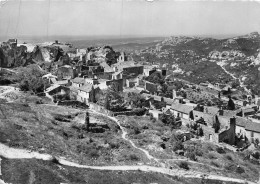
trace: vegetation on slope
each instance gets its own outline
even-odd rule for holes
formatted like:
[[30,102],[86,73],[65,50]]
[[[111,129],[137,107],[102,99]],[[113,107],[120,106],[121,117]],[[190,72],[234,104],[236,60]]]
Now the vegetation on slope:
[[108,118],[90,113],[90,132],[86,130],[84,125],[85,113],[79,110],[57,106],[48,105],[3,103],[4,104],[0,104],[0,142],[8,145],[12,147],[16,147],[39,151],[53,155],[59,156],[63,156],[70,160],[80,163],[97,165],[118,164],[116,165],[131,163],[146,162],[147,160],[143,153],[131,147],[130,143],[123,140],[121,136],[121,132],[117,124]]

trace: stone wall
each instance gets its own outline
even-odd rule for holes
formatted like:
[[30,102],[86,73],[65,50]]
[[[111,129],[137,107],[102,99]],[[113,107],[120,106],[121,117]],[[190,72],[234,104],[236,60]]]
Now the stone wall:
[[198,111],[193,110],[193,114],[194,118],[195,121],[201,119],[199,118],[203,118],[207,124],[208,126],[212,126],[215,122],[216,119],[215,116],[208,114]]
[[230,118],[230,122],[229,129],[226,130],[221,132],[220,134],[219,132],[219,142],[223,142],[227,143],[231,145],[234,145],[235,144],[236,128],[236,119],[234,118]]
[[89,104],[89,108],[96,111],[106,115],[113,116],[125,115],[130,116],[135,116],[133,115],[141,116],[145,114],[146,113],[146,109],[136,109],[129,111],[115,112],[105,109],[106,108],[97,104],[93,103],[90,102]]
[[106,108],[97,104],[93,103],[90,102],[89,104],[89,108],[96,111],[106,115],[113,116],[114,116],[113,112],[109,110],[105,109]]
[[220,142],[219,141],[219,136],[216,132],[215,134],[215,129],[204,125],[201,125],[202,129],[203,129],[204,137],[205,140],[210,141],[216,143]]
[[85,109],[89,108],[87,107],[89,106],[81,102],[72,100],[67,100],[69,101],[58,101],[58,105],[68,106],[81,108]]

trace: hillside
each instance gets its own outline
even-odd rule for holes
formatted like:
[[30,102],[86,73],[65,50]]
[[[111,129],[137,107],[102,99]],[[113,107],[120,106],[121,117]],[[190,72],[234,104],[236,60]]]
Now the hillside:
[[111,165],[115,164],[118,165],[138,163],[140,162],[147,163],[147,159],[143,154],[143,153],[131,147],[130,144],[122,139],[120,130],[116,123],[109,119],[103,116],[90,113],[90,130],[88,133],[84,127],[84,122],[85,112],[81,110],[46,104],[8,103],[0,103],[0,142],[11,147],[22,148],[28,149],[34,151],[40,151],[42,153],[46,153],[57,156],[61,156],[78,163],[93,165]]
[[258,68],[260,64],[260,35],[256,32],[246,35],[225,39],[204,38],[196,37],[184,37],[186,36],[176,37],[172,36],[148,48],[137,51],[132,55],[135,60],[143,60],[166,67],[170,70],[175,71],[179,73],[178,77],[197,83],[208,81],[214,83],[219,82],[221,83],[232,82],[233,79],[219,66],[221,65],[228,71],[244,82],[244,84],[256,94],[260,92],[258,88],[260,86],[258,78]]

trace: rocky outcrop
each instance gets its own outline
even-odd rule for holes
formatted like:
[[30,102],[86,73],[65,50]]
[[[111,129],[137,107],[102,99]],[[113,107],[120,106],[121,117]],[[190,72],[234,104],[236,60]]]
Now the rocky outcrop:
[[8,64],[7,57],[3,49],[1,47],[0,50],[0,67],[7,67]]
[[234,50],[224,51],[220,52],[215,50],[215,51],[210,52],[208,57],[211,59],[220,60],[236,59],[241,59],[246,57],[245,54],[244,54],[240,51]]

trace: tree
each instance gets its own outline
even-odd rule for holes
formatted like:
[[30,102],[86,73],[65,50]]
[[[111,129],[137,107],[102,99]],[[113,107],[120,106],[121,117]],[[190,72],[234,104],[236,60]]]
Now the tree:
[[124,99],[121,93],[119,93],[118,88],[118,84],[116,82],[112,82],[110,86],[106,92],[105,92],[103,96],[105,96],[99,101],[102,101],[103,106],[107,109],[113,111],[121,111],[125,109],[126,108],[125,106]]
[[240,86],[240,84],[239,80],[236,80],[232,82],[231,86],[232,88],[236,88]]
[[84,124],[86,128],[87,132],[89,132],[90,124],[89,117],[89,113],[90,112],[86,111],[85,118],[85,124]]
[[231,100],[231,96],[229,96],[228,107],[227,106],[228,110],[235,110],[235,105],[232,99]]
[[255,145],[258,146],[259,144],[259,139],[257,137],[255,140]]
[[146,106],[145,100],[144,97],[141,96],[141,94],[138,94],[133,92],[129,92],[125,97],[125,102],[135,108],[143,108],[141,107]]
[[172,114],[167,114],[163,113],[160,117],[160,119],[164,124],[168,125],[173,129],[180,128],[178,127],[182,124],[177,123],[176,120],[175,116]]
[[48,87],[48,83],[42,79],[42,77],[45,73],[39,69],[39,67],[35,65],[30,65],[30,66],[26,68],[22,68],[18,74],[18,81],[20,84],[20,86],[21,90],[26,91],[31,91],[35,93],[35,94],[44,92],[44,89]]

